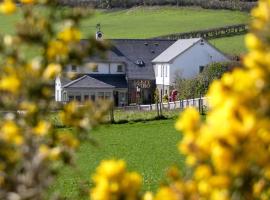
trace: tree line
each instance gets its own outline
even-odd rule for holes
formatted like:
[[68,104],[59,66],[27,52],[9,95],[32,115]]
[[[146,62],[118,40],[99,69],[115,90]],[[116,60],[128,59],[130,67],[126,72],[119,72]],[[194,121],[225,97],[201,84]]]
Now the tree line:
[[210,9],[227,9],[231,10],[250,11],[253,7],[257,5],[257,0],[58,0],[58,1],[61,5],[72,6],[92,6],[96,8],[104,8],[108,9],[113,8],[128,8],[136,6],[156,6],[154,5],[162,6],[166,5],[181,6],[199,6],[203,8]]

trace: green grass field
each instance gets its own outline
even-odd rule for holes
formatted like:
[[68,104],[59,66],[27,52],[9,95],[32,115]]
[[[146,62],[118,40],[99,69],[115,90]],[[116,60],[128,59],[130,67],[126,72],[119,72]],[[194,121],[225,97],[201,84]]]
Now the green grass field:
[[[143,190],[155,190],[164,178],[165,173],[169,166],[175,164],[179,166],[183,166],[183,157],[178,153],[177,144],[181,138],[181,134],[174,129],[175,120],[162,120],[143,123],[126,124],[118,125],[104,125],[95,130],[90,133],[95,139],[98,145],[94,146],[90,143],[84,142],[76,156],[76,164],[79,166],[75,169],[69,168],[63,168],[58,179],[52,188],[53,191],[57,191],[72,199],[82,199],[80,195],[78,198],[79,192],[78,187],[80,184],[79,180],[82,179],[87,182],[96,167],[102,159],[109,159],[114,158],[119,159],[123,159],[127,161],[129,170],[134,171],[138,171],[143,177]],[[85,187],[89,188],[89,182]]]
[[220,50],[229,54],[242,54],[247,52],[247,50],[244,41],[244,35],[238,35],[240,36],[236,36],[230,37],[222,38],[211,40],[209,42],[220,49]]
[[[85,35],[90,35],[95,33],[95,25],[100,22],[106,39],[107,38],[111,39],[114,38],[147,38],[156,37],[161,35],[205,29],[240,23],[247,23],[249,20],[249,14],[243,12],[223,10],[209,10],[193,7],[182,8],[166,7],[140,7],[131,9],[116,11],[96,11],[95,15],[85,20],[82,24],[82,30]],[[245,51],[242,36],[237,36],[235,37],[225,38],[214,40],[213,43],[220,49],[228,53],[241,53]],[[0,16],[0,33],[14,33],[14,25],[20,18],[20,13],[12,16]]]
[[84,32],[91,32],[94,28],[94,24],[101,23],[103,32],[104,32],[106,38],[149,38],[168,34],[198,30],[212,28],[221,26],[248,22],[250,16],[246,13],[236,11],[214,10],[209,10],[198,8],[188,7],[190,8],[156,7],[150,7],[142,8],[140,7],[126,10],[111,12],[98,12],[94,18],[87,20],[83,23],[83,28]]

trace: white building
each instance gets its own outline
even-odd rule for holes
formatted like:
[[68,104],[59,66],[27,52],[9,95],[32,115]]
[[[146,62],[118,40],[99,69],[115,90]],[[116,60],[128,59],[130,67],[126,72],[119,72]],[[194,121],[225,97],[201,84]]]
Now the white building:
[[200,38],[196,38],[192,39],[182,39],[177,41],[169,47],[152,61],[155,73],[157,89],[158,87],[160,94],[165,94],[169,95],[169,86],[173,86],[175,83],[175,77],[179,76],[186,79],[191,78],[199,74],[208,64],[216,62],[226,62],[230,60],[227,57],[217,49],[205,40]]
[[204,67],[213,62],[225,62],[230,60],[226,56],[202,38],[197,38],[193,39],[182,39],[177,41],[173,40],[145,39],[121,39],[111,40],[112,46],[107,52],[106,59],[96,55],[88,58],[85,62],[84,67],[71,65],[67,67],[67,72],[72,72],[78,75],[74,80],[58,77],[55,82],[55,101],[65,102],[71,100],[84,101],[90,99],[94,100],[99,98],[106,99],[113,99],[116,106],[120,106],[137,103],[141,103],[146,104],[153,103],[155,90],[158,87],[161,96],[165,94],[169,95],[170,91],[170,86],[174,86],[176,75],[186,79],[195,76],[202,71]]

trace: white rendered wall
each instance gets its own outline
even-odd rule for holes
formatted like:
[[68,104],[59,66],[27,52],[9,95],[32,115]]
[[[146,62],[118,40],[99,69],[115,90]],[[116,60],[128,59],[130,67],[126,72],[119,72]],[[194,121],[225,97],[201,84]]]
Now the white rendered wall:
[[159,64],[155,64],[154,67],[155,74],[156,80],[156,84],[159,85],[170,85],[170,64],[164,63],[157,63]]
[[55,101],[62,101],[62,93],[61,82],[59,76],[58,76],[55,81]]
[[203,45],[202,46],[200,42],[195,45],[171,61],[170,80],[170,85],[174,84],[175,78],[175,77],[179,75],[184,78],[191,78],[199,74],[199,70],[200,66],[206,66],[211,63],[216,62],[225,62],[230,60],[226,57],[220,52],[214,48],[206,42],[205,41]]
[[[123,63],[119,63],[115,62],[117,63],[85,63],[83,67],[79,67],[77,66],[75,71],[72,70],[72,66],[68,66],[68,67],[67,71],[72,72],[92,74],[125,74],[125,65]],[[117,69],[118,69],[118,65],[121,65],[123,70],[122,72],[118,72]],[[92,67],[95,67],[93,66],[97,66],[98,70],[97,72],[93,72]]]

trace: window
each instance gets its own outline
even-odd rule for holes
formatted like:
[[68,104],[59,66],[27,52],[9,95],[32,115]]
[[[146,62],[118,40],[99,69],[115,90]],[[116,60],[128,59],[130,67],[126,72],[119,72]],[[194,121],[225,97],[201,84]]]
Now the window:
[[123,66],[121,65],[117,65],[117,72],[123,72]]
[[159,73],[158,72],[158,65],[156,65],[155,68],[156,77],[158,77]]
[[77,67],[75,65],[71,65],[71,70],[73,71],[77,71]]
[[90,93],[91,100],[94,101],[95,101],[96,98],[95,93]]
[[93,67],[92,65],[92,72],[98,72],[98,65],[94,65]]
[[104,92],[98,92],[98,99],[104,99]]
[[67,93],[65,91],[63,94],[63,101],[67,101]]
[[105,95],[105,99],[108,99],[106,100],[110,99],[111,95],[111,93],[110,92],[106,92]]
[[204,69],[204,66],[199,66],[199,73],[202,73]]
[[74,96],[69,96],[69,101],[73,101],[74,100]]
[[168,65],[164,66],[165,73],[165,77],[167,77],[167,66]]
[[89,95],[84,95],[84,101],[88,101],[89,99]]
[[80,102],[81,100],[81,96],[77,95],[79,96],[74,97],[76,98],[76,101]]

